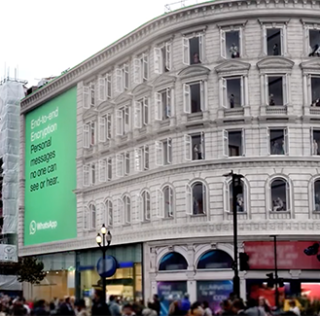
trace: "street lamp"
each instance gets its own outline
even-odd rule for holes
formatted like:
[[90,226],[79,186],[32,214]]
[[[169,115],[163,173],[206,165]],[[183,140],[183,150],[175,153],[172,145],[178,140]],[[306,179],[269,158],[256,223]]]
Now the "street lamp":
[[280,285],[279,282],[278,272],[277,259],[277,235],[273,235],[269,237],[271,237],[273,238],[274,252],[274,263],[275,281],[275,304],[278,309],[279,306],[279,291],[278,286]]
[[[100,230],[100,234],[99,232],[96,237],[96,242],[99,246],[102,251],[102,254],[103,274],[106,272],[106,252],[110,245],[112,240],[112,236],[110,232],[105,226],[105,224],[103,224]],[[103,290],[102,293],[103,297],[102,298],[105,305],[106,301],[106,279],[103,275],[102,277],[102,286]]]
[[233,291],[236,297],[240,299],[240,282],[238,264],[238,242],[237,221],[237,196],[238,192],[237,191],[238,189],[241,185],[241,179],[245,177],[244,176],[240,174],[235,174],[231,169],[231,172],[227,174],[224,175],[224,177],[232,177],[232,196],[233,204],[232,202],[233,214],[233,233],[234,255],[234,261],[233,268],[234,272],[233,285]]

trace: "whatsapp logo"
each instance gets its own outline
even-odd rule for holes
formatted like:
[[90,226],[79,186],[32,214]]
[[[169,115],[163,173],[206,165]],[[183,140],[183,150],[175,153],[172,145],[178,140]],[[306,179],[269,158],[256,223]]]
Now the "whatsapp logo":
[[30,222],[29,229],[30,235],[34,235],[35,234],[37,229],[37,225],[35,221],[34,220]]

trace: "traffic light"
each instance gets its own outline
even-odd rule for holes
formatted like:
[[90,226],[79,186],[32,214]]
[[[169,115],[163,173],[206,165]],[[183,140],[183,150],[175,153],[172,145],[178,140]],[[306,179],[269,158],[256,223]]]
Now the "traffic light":
[[273,273],[266,274],[267,278],[268,277],[267,281],[267,285],[269,288],[273,288],[275,283]]
[[[310,246],[304,250],[304,253],[308,256],[313,256],[318,254],[319,250],[319,243],[315,243],[311,246]],[[319,258],[318,259],[319,261]]]
[[248,271],[250,269],[249,264],[249,258],[248,254],[244,252],[240,252],[239,255],[240,267],[240,271]]

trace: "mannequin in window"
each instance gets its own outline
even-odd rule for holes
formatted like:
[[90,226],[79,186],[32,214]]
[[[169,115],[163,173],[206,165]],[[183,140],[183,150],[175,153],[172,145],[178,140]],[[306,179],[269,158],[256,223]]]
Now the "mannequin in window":
[[197,54],[196,52],[193,56],[193,64],[197,64],[201,63],[199,56],[198,52]]
[[195,144],[193,150],[194,160],[200,160],[204,159],[202,157],[203,150],[202,152],[202,144]]
[[278,198],[274,201],[274,204],[273,211],[285,211],[284,204],[284,203],[280,197],[276,197]]
[[275,106],[274,97],[274,95],[272,94],[270,94],[269,99],[269,105],[271,106]]
[[312,155],[318,155],[318,144],[316,140],[314,139],[313,138],[312,149]]
[[274,44],[273,49],[273,54],[274,56],[278,56],[279,55],[279,51],[278,44]]
[[230,97],[230,108],[234,108],[235,107],[234,94],[231,94]]
[[316,44],[312,49],[311,54],[310,52],[309,57],[319,57],[320,55],[320,48],[318,44]]
[[240,57],[239,54],[238,48],[235,43],[233,43],[230,48],[229,51],[232,59],[233,58],[238,58]]

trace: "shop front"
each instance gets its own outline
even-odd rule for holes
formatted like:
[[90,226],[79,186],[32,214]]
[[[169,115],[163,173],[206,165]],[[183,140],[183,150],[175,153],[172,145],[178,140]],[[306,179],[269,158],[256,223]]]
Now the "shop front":
[[[303,296],[311,300],[316,299],[320,300],[320,258],[319,243],[314,241],[277,241],[276,243],[269,241],[265,241],[253,242],[244,242],[244,251],[249,255],[249,265],[250,269],[246,274],[246,287],[247,295],[254,298],[261,296],[266,297],[271,305],[274,305],[275,291],[275,287],[268,285],[267,278],[267,274],[274,272],[276,263],[279,277],[283,279],[284,285],[280,290],[280,301],[293,296]],[[277,255],[275,259],[275,245]]]
[[[147,282],[146,287],[150,287],[153,294],[158,294],[161,301],[161,315],[167,315],[170,302],[174,299],[181,299],[187,292],[191,301],[208,301],[212,310],[216,312],[220,309],[220,302],[228,298],[233,289],[233,285],[232,281],[233,275],[232,264],[233,266],[232,249],[232,245],[220,243],[215,245],[205,244],[192,245],[188,246],[182,244],[168,247],[154,247],[147,245],[148,248],[151,261],[151,267],[149,271],[150,278]],[[146,266],[145,272],[149,268]],[[144,298],[149,300],[149,297]]]
[[70,296],[75,296],[75,252],[63,252],[65,253],[46,254],[48,255],[37,256],[38,260],[43,262],[46,275],[43,281],[39,284],[35,284],[33,285],[25,283],[23,285],[23,293],[27,300],[43,299],[49,301],[56,297],[57,298],[62,298],[67,295]]
[[[115,257],[118,263],[118,268],[114,276],[107,278],[107,286],[106,290],[108,299],[110,295],[115,295],[124,301],[132,302],[133,301],[141,300],[143,296],[142,283],[142,253],[141,244],[133,244],[135,245],[130,245],[110,247],[106,254]],[[79,259],[80,282],[81,294],[82,297],[90,297],[94,291],[95,288],[101,288],[101,278],[97,271],[97,263],[102,254],[100,248],[81,251]]]

